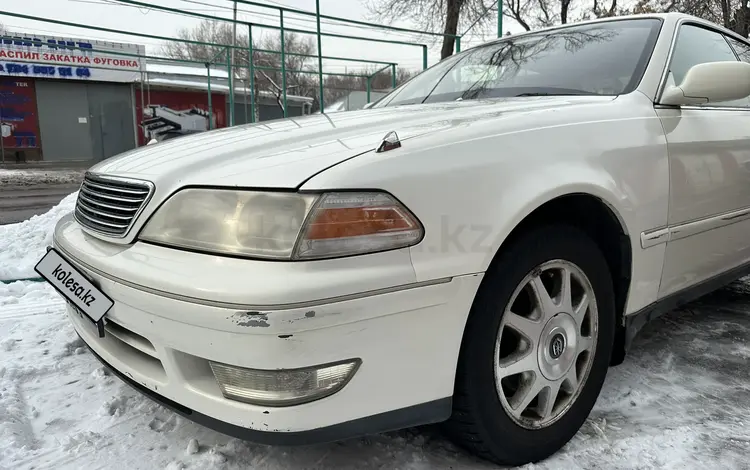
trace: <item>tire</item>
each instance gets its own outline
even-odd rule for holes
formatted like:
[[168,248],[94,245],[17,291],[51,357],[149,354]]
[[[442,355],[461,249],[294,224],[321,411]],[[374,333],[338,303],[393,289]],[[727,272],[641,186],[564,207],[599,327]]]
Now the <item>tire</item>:
[[[509,246],[504,247],[487,272],[475,298],[464,333],[457,371],[451,418],[443,424],[445,433],[456,443],[478,456],[498,464],[516,466],[540,461],[557,452],[576,434],[590,413],[601,390],[607,371],[614,341],[616,315],[612,279],[606,260],[596,243],[578,228],[561,225],[538,227],[512,240]],[[537,281],[542,280],[546,291],[558,294],[556,300],[563,301],[561,285],[565,271],[572,273],[570,304],[582,307],[569,315],[564,312],[545,317],[541,313],[542,298]],[[533,394],[545,382],[550,385],[541,391],[525,410],[523,398]],[[583,309],[582,292],[592,294],[596,302]],[[513,371],[511,367],[534,370],[496,380]],[[555,379],[560,383],[560,392],[554,397]],[[542,329],[535,343],[527,340]],[[567,364],[571,364],[563,378],[558,377]],[[580,386],[574,389],[573,370]],[[519,320],[517,316],[524,316],[530,323]],[[506,307],[514,309],[514,313],[506,313]],[[527,313],[514,315],[525,308]],[[503,335],[498,337],[502,326]]]

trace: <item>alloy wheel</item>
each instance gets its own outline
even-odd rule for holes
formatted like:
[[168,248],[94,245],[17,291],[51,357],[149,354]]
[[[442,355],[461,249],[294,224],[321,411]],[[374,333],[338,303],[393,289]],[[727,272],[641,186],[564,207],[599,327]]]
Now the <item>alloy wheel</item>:
[[566,260],[554,260],[545,263],[532,270],[516,288],[503,314],[495,345],[494,366],[496,389],[504,410],[520,426],[529,429],[539,429],[550,425],[562,417],[575,401],[584,386],[595,355],[598,329],[598,320],[596,299],[591,283],[579,267]]

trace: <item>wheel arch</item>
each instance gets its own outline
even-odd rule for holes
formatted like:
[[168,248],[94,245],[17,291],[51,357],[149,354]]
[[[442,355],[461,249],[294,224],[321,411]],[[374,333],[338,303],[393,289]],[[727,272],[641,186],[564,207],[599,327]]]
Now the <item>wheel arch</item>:
[[616,321],[617,328],[611,361],[612,365],[620,364],[625,358],[625,337],[624,316],[633,270],[632,236],[622,215],[613,204],[604,198],[586,191],[576,191],[552,196],[526,210],[496,249],[487,265],[488,270],[503,251],[516,239],[528,231],[541,225],[560,224],[571,225],[584,231],[600,247],[610,268],[615,293]]

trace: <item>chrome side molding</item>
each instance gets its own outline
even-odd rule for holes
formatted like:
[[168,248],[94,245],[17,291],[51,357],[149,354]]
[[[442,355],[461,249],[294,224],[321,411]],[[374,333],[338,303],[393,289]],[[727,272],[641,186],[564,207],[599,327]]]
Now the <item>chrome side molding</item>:
[[685,238],[740,222],[750,219],[750,207],[736,210],[702,219],[692,221],[669,227],[663,227],[641,232],[640,236],[641,240],[641,248],[646,249],[664,243]]

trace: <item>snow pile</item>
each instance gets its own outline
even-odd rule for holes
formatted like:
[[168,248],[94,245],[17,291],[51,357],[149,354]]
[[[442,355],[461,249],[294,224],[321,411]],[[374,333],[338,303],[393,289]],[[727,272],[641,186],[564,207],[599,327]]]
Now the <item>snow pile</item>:
[[[64,313],[64,303],[48,284],[19,282],[0,287],[0,468],[75,470],[83,468],[144,469],[236,469],[297,470],[308,469],[489,470],[497,467],[468,455],[445,440],[434,428],[412,429],[336,443],[303,447],[269,447],[233,439],[190,422],[138,394],[105,370],[84,348]],[[522,467],[526,470],[650,469],[687,470],[711,468],[747,470],[746,457],[750,449],[750,404],[747,399],[750,381],[747,358],[735,352],[750,342],[750,296],[739,283],[681,312],[672,313],[645,328],[625,363],[610,370],[598,404],[577,436],[557,454],[545,461]]]
[[34,277],[38,276],[34,271],[34,266],[44,254],[46,247],[51,245],[54,227],[58,220],[68,213],[73,211],[78,192],[75,192],[67,196],[56,206],[44,214],[35,216],[30,219],[20,223],[0,226],[0,280],[9,280]]
[[13,185],[22,186],[44,184],[61,184],[80,183],[84,177],[85,170],[56,170],[34,169],[0,169],[0,185]]
[[[26,449],[33,446],[34,436],[32,431],[26,419],[26,412],[23,399],[20,393],[20,388],[17,383],[9,387],[5,386],[0,390],[0,424],[0,440],[3,444],[4,449],[2,451],[3,456],[12,460],[18,456],[23,454]],[[5,373],[5,369],[0,369],[0,381]]]
[[[16,282],[0,285],[0,469],[35,469],[76,470],[84,468],[221,470],[248,469],[281,470],[324,469],[473,470],[498,468],[458,449],[431,427],[406,430],[335,443],[303,447],[270,447],[233,439],[188,421],[135,392],[101,366],[77,336],[65,312],[65,302],[48,283]],[[523,470],[654,469],[679,470],[707,469],[748,470],[747,456],[750,451],[750,367],[750,284],[739,281],[647,326],[637,338],[625,363],[610,370],[601,395],[587,422],[571,442],[549,460],[525,466]],[[29,271],[43,252],[54,223],[73,207],[75,195],[71,195],[48,213],[0,230],[0,269],[27,264]]]
[[15,282],[8,284],[0,283],[0,319],[5,318],[11,306],[15,306],[27,310],[30,306],[37,305],[52,305],[58,303],[62,303],[62,299],[50,286],[45,283],[27,282]]

